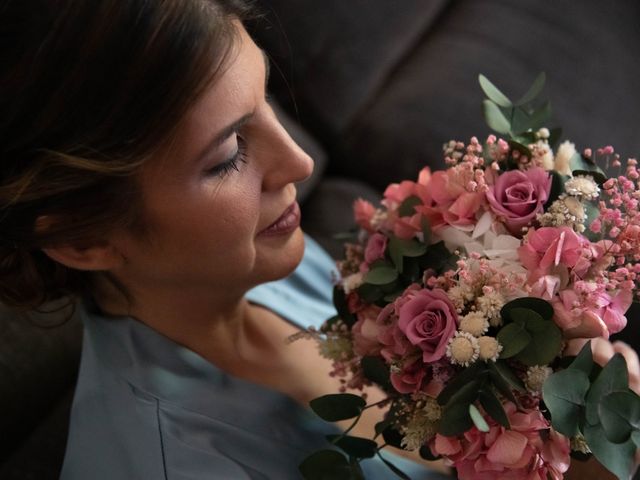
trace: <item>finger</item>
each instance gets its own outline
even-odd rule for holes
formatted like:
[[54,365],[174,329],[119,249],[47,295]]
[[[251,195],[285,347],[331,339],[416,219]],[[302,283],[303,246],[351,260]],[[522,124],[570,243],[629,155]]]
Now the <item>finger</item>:
[[594,361],[600,365],[605,365],[611,358],[616,353],[611,342],[600,337],[596,337],[591,339],[591,347]]
[[565,356],[577,356],[583,347],[590,339],[584,338],[575,338],[567,341],[567,343],[563,352]]
[[629,375],[629,387],[638,394],[640,391],[640,366],[638,354],[634,349],[627,344],[621,341],[617,341],[613,343],[613,348],[616,353],[622,354],[626,362]]

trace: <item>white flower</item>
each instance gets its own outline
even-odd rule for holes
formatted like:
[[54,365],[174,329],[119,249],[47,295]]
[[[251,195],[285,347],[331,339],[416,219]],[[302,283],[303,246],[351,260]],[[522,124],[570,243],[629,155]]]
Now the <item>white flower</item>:
[[500,312],[506,301],[503,295],[499,291],[494,291],[479,297],[476,301],[476,305],[479,311],[481,312],[489,319],[490,325],[495,327],[501,325],[502,321]]
[[565,182],[565,189],[567,194],[589,200],[593,200],[599,197],[600,190],[597,184],[591,176],[587,175],[580,175],[570,179]]
[[575,145],[568,141],[564,141],[559,147],[555,157],[554,165],[554,169],[561,174],[571,176],[570,160],[574,156],[576,152]]
[[486,361],[491,361],[496,362],[503,348],[501,344],[493,337],[489,336],[482,336],[478,338],[479,350],[479,359]]
[[525,383],[528,389],[532,392],[542,392],[542,387],[545,381],[553,372],[551,368],[547,366],[540,366],[536,365],[536,366],[529,367],[526,374]]
[[483,313],[475,311],[476,312],[471,312],[461,318],[459,327],[461,331],[469,333],[475,337],[479,337],[487,331],[489,327],[489,323],[487,319]]
[[468,333],[458,331],[449,341],[446,348],[446,354],[453,364],[461,365],[466,367],[477,360],[479,355],[479,347],[477,339],[472,335]]
[[363,280],[364,276],[362,272],[358,272],[347,276],[342,279],[342,285],[346,294],[348,294],[363,284]]

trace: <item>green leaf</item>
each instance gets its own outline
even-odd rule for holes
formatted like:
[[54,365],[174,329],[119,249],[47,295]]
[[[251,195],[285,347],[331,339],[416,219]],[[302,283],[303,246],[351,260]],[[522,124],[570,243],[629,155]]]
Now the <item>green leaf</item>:
[[520,325],[516,323],[510,323],[505,326],[498,332],[497,337],[498,342],[504,347],[500,355],[500,358],[509,358],[514,356],[521,352],[529,343],[532,339],[530,334]]
[[599,417],[603,428],[609,440],[614,443],[622,443],[628,440],[633,431],[638,431],[640,428],[640,397],[629,390],[628,392],[614,392],[603,397],[598,408]]
[[339,316],[348,326],[352,326],[356,321],[356,317],[349,311],[346,298],[346,295],[343,289],[336,285],[333,291],[333,302]]
[[456,436],[468,430],[474,425],[470,415],[468,405],[461,403],[456,403],[446,406],[443,410],[441,418],[438,427],[438,433],[447,436]]
[[398,213],[400,217],[410,216],[414,215],[416,212],[414,207],[418,205],[422,205],[422,200],[417,196],[413,195],[408,197],[402,202],[398,208]]
[[633,441],[637,448],[640,448],[640,431],[635,430],[637,431],[632,432],[631,437],[632,441]]
[[467,405],[475,401],[477,398],[479,390],[482,385],[484,381],[484,376],[466,383],[452,395],[447,405],[458,404],[462,404]]
[[509,134],[511,130],[511,126],[509,121],[497,105],[493,102],[489,100],[484,100],[482,104],[484,117],[486,122],[491,129],[501,134]]
[[509,383],[510,387],[520,392],[525,392],[526,390],[524,385],[522,381],[511,369],[506,362],[500,360],[494,363],[490,363],[489,366],[491,372],[497,372],[500,376],[502,378]]
[[603,171],[597,164],[593,159],[585,157],[578,152],[576,152],[571,158],[569,162],[569,167],[572,172],[588,172],[590,175],[593,172],[597,172],[604,175]]
[[527,318],[525,327],[527,331],[531,336],[531,340],[524,349],[515,356],[516,359],[524,364],[529,366],[549,364],[559,353],[562,347],[562,343],[563,339],[561,330],[554,322],[544,320],[534,312],[528,311],[536,315],[531,315]]
[[600,171],[575,170],[574,170],[572,173],[573,176],[591,176],[598,185],[602,187],[607,180],[605,174]]
[[394,237],[390,237],[389,242],[390,244],[394,244],[400,251],[403,256],[412,257],[418,257],[425,254],[427,250],[427,246],[415,239],[411,239],[407,240]]
[[385,302],[390,303],[394,301],[400,296],[401,296],[404,291],[405,290],[398,290],[396,291],[391,293],[384,296],[383,299]]
[[546,76],[544,72],[541,72],[536,78],[533,83],[529,89],[515,104],[516,106],[520,106],[528,103],[532,101],[536,98],[543,88],[546,80]]
[[569,437],[576,435],[578,432],[578,427],[582,408],[585,404],[585,398],[590,386],[588,375],[580,369],[567,369],[559,372],[555,373],[548,377],[543,386],[543,398],[545,403],[551,414],[551,419],[553,427],[558,431]]
[[410,480],[412,479],[401,470],[393,464],[386,459],[378,452],[378,456],[387,467],[398,477],[404,480]]
[[372,440],[364,438],[339,434],[326,435],[326,439],[341,449],[349,455],[358,458],[370,458],[374,456],[377,450],[377,443]]
[[309,480],[351,480],[351,468],[347,459],[343,454],[335,450],[326,449],[315,452],[309,456],[299,465],[299,469],[304,479]]
[[446,405],[453,396],[456,393],[465,385],[481,376],[485,376],[487,371],[486,363],[482,362],[477,362],[462,370],[448,382],[444,389],[440,393],[437,398],[438,405]]
[[392,388],[390,381],[390,371],[388,366],[380,356],[364,356],[361,361],[362,370],[365,377],[386,390]]
[[616,353],[603,368],[590,388],[586,398],[586,417],[588,424],[593,425],[600,423],[598,407],[603,398],[613,392],[627,392],[628,388],[628,374],[625,360],[621,354]]
[[367,303],[374,303],[379,300],[385,296],[385,294],[378,286],[366,283],[361,284],[356,290],[356,291],[363,301]]
[[426,217],[422,216],[424,217],[421,217],[421,228],[423,235],[423,243],[426,245],[430,245],[432,233],[430,224]]
[[562,193],[564,193],[564,185],[566,178],[555,170],[549,172],[551,176],[552,183],[549,196],[545,206],[546,207],[550,206],[553,202],[557,200]]
[[591,342],[589,339],[582,348],[579,353],[568,367],[570,369],[577,369],[583,372],[588,376],[590,376],[593,369],[594,363],[591,348]]
[[632,439],[622,444],[616,444],[609,441],[601,425],[592,425],[584,424],[583,434],[588,445],[596,459],[606,468],[621,480],[625,480],[629,479],[632,472],[633,460],[636,448]]
[[390,283],[396,280],[398,276],[398,272],[395,268],[384,266],[371,269],[364,277],[364,282],[374,285],[385,285]]
[[486,77],[484,75],[480,74],[478,78],[481,87],[487,97],[491,100],[498,105],[502,107],[509,108],[513,106],[512,102]]
[[534,131],[546,126],[552,116],[552,112],[550,102],[546,102],[543,106],[538,109],[530,116],[529,123],[529,127]]
[[394,447],[402,449],[402,441],[403,437],[401,433],[397,429],[389,427],[382,431],[382,435],[384,440],[386,444]]
[[510,315],[510,311],[514,308],[524,308],[532,310],[540,315],[544,320],[550,320],[553,318],[554,312],[553,308],[550,303],[542,299],[533,297],[522,297],[513,300],[504,305],[501,310],[501,315],[504,320],[513,320]]
[[514,108],[511,120],[511,131],[520,133],[514,139],[519,143],[526,144],[535,142],[534,136],[533,132],[527,132],[530,124],[530,115],[521,108]]
[[469,413],[473,423],[479,431],[484,432],[489,432],[489,427],[486,421],[483,417],[479,410],[473,404],[469,404]]
[[342,394],[328,394],[314,399],[310,401],[310,406],[313,411],[324,420],[332,422],[357,417],[362,411],[366,405],[366,401],[358,395],[344,393]]
[[492,391],[483,389],[479,393],[479,400],[481,405],[487,413],[489,415],[498,423],[510,430],[510,423],[501,402]]

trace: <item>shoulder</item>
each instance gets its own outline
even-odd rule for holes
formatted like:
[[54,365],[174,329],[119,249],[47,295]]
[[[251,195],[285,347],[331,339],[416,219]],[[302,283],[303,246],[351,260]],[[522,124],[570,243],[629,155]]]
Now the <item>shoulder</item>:
[[311,326],[319,327],[326,319],[336,314],[332,299],[334,280],[336,273],[335,262],[319,244],[309,236],[305,234],[305,252],[301,262],[293,273],[284,279],[260,285],[249,291],[245,296],[249,301],[260,304],[272,310],[300,328],[307,328]]

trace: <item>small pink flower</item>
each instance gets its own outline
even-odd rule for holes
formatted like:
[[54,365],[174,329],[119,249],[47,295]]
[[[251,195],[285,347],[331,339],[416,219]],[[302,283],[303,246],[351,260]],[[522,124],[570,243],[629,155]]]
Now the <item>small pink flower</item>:
[[456,331],[458,320],[456,310],[454,306],[444,290],[438,289],[431,290],[427,289],[408,291],[404,296],[406,300],[398,310],[398,326],[412,345],[419,347],[423,353],[423,362],[428,363],[438,360],[443,357],[447,343]]
[[609,338],[609,333],[608,328],[598,313],[588,308],[580,308],[580,298],[571,288],[560,292],[558,296],[551,301],[554,311],[554,321],[563,331],[564,338],[589,338],[600,337]]
[[354,202],[353,206],[355,218],[356,223],[362,228],[372,233],[375,231],[375,230],[371,224],[371,220],[375,213],[377,209],[371,203],[361,198],[357,198]]
[[499,218],[503,219],[505,225],[513,235],[521,235],[523,227],[529,225],[535,218],[537,214],[543,211],[544,204],[548,201],[552,180],[546,171],[539,167],[535,167],[525,171],[513,170],[502,173],[489,188],[486,193],[486,197],[492,210]]
[[383,259],[385,250],[387,245],[387,237],[380,233],[375,233],[369,237],[366,248],[364,253],[365,261],[370,264],[379,259]]

